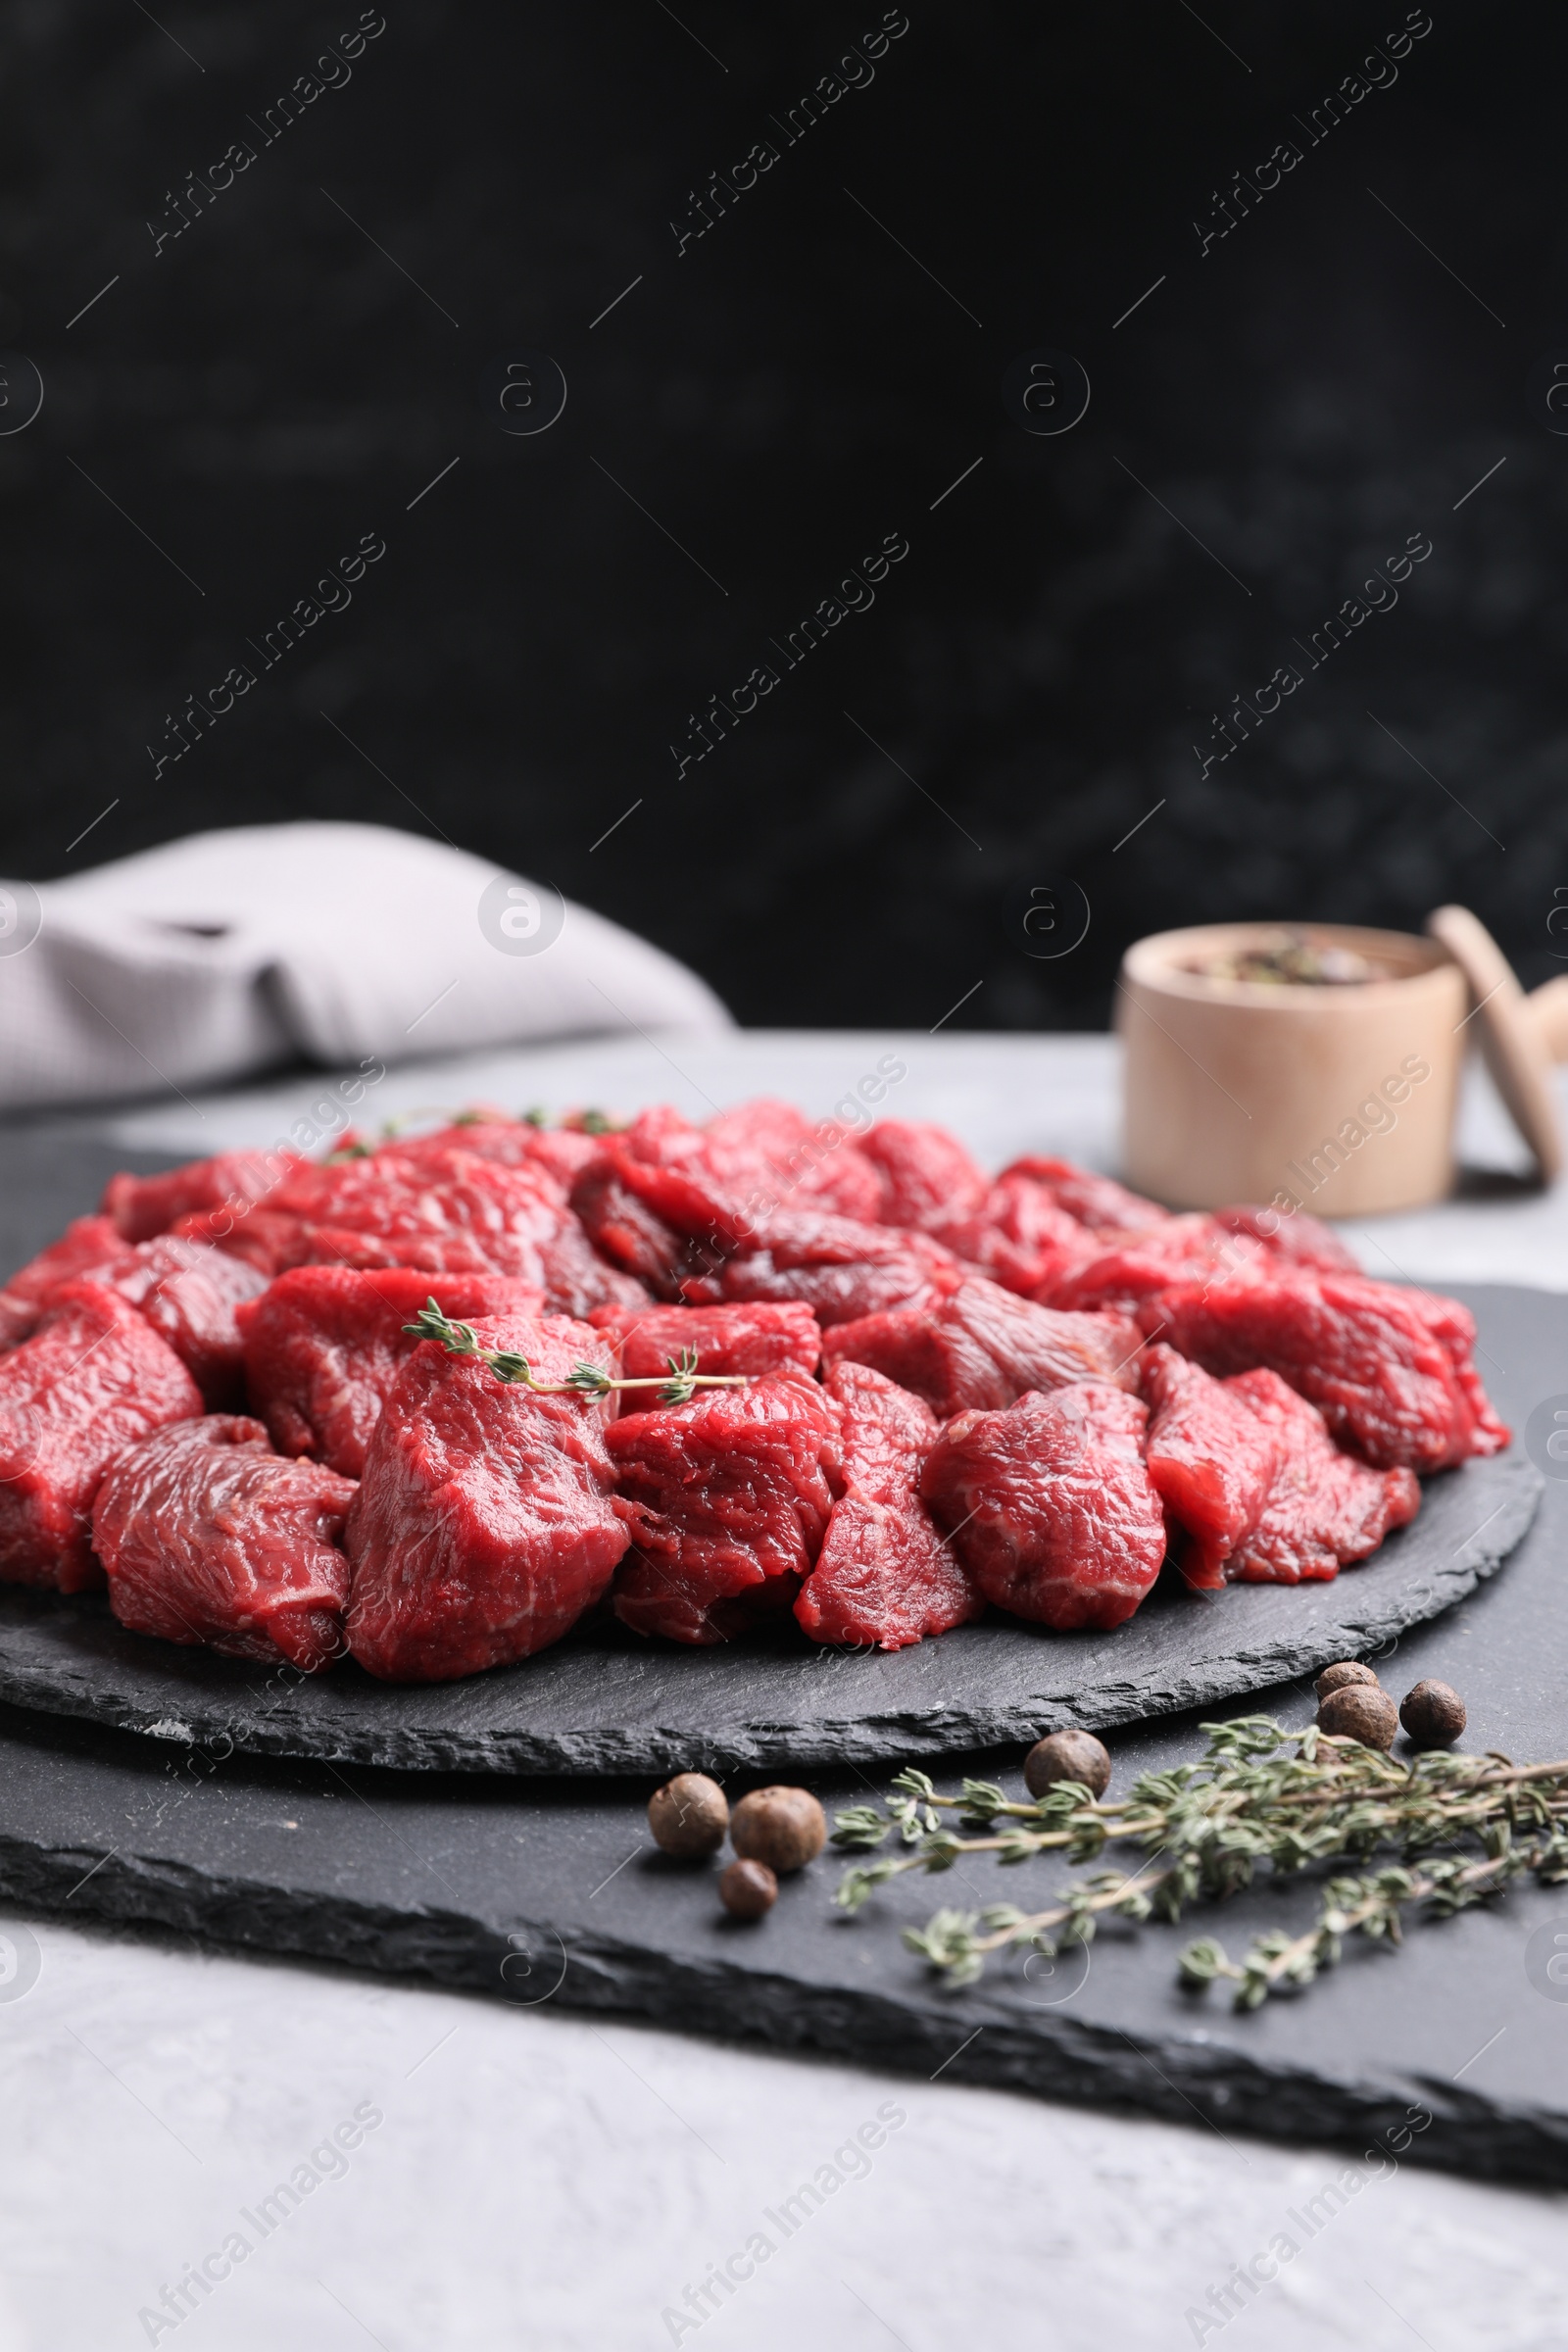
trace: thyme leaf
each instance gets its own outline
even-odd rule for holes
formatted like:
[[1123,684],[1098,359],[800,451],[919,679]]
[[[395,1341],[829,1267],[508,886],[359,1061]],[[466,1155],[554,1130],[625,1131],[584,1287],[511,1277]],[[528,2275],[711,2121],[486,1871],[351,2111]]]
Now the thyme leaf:
[[564,1382],[544,1382],[535,1378],[526,1356],[514,1351],[483,1349],[471,1325],[447,1317],[433,1297],[403,1331],[416,1338],[434,1340],[453,1355],[474,1357],[486,1364],[499,1382],[523,1386],[540,1395],[575,1394],[598,1399],[617,1392],[650,1389],[658,1391],[657,1402],[666,1406],[687,1403],[697,1389],[748,1385],[748,1375],[702,1375],[697,1352],[689,1348],[667,1358],[668,1375],[628,1379],[612,1376],[598,1365],[579,1358]]
[[993,1952],[1024,1944],[1046,1952],[1092,1939],[1102,1916],[1176,1924],[1193,1902],[1224,1900],[1250,1885],[1260,1866],[1281,1877],[1341,1861],[1382,1865],[1326,1881],[1316,1924],[1300,1936],[1275,1931],[1256,1936],[1239,1963],[1211,1936],[1189,1941],[1176,1961],[1180,1982],[1197,1991],[1225,1979],[1239,2009],[1255,2009],[1274,1993],[1302,1988],[1339,1960],[1347,1937],[1399,1943],[1407,1913],[1441,1918],[1493,1898],[1526,1874],[1547,1885],[1568,1881],[1568,1761],[1519,1767],[1503,1756],[1429,1751],[1407,1763],[1313,1727],[1291,1733],[1267,1716],[1202,1726],[1207,1744],[1200,1760],[1138,1778],[1125,1796],[1098,1802],[1084,1787],[1059,1782],[1038,1800],[1013,1800],[996,1784],[967,1780],[950,1796],[915,1769],[898,1774],[884,1807],[860,1804],[838,1815],[832,1842],[848,1851],[868,1852],[896,1837],[906,1851],[851,1866],[832,1899],[845,1910],[859,1910],[876,1887],[909,1871],[945,1872],[966,1855],[990,1854],[1009,1868],[1054,1851],[1083,1862],[1128,1839],[1145,1848],[1138,1868],[1105,1870],[1062,1888],[1051,1906],[1033,1911],[999,1904],[978,1913],[944,1908],[903,1939],[953,1986],[975,1982]]

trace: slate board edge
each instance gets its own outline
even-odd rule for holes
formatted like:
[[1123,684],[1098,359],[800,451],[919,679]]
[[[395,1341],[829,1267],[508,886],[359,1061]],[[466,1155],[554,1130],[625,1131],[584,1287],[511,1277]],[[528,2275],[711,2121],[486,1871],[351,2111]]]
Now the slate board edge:
[[[1367,1608],[1312,1641],[1276,1641],[1153,1681],[1102,1688],[1086,1706],[1063,1697],[994,1707],[817,1718],[804,1726],[787,1722],[715,1725],[701,1739],[685,1728],[650,1725],[620,1734],[605,1730],[538,1734],[521,1727],[474,1734],[431,1729],[315,1724],[305,1739],[283,1718],[244,1721],[175,1690],[158,1711],[78,1679],[68,1669],[30,1670],[0,1657],[0,1700],[44,1713],[60,1714],[216,1750],[381,1766],[397,1770],[623,1777],[694,1768],[726,1771],[922,1759],[1030,1741],[1049,1731],[1075,1726],[1100,1731],[1181,1712],[1312,1675],[1339,1656],[1376,1652],[1386,1641],[1447,1610],[1497,1571],[1530,1529],[1544,1486],[1539,1471],[1516,1458],[1494,1467],[1515,1473],[1512,1493],[1433,1576],[1424,1604],[1380,1610],[1375,1571],[1365,1572]],[[1356,1589],[1343,1580],[1336,1592]],[[174,1721],[179,1730],[154,1732]]]
[[[1295,2144],[1314,2140],[1355,2145],[1405,2126],[1411,2106],[1426,2107],[1434,2122],[1403,2150],[1402,2161],[1478,2178],[1568,2186],[1568,2118],[1416,2074],[1362,2081],[1335,2078],[1181,2034],[1138,2037],[1047,2015],[1027,2026],[978,1992],[912,1997],[763,1974],[726,1962],[680,1959],[614,1937],[564,1936],[550,1922],[520,1919],[510,1935],[452,1910],[398,1910],[199,1871],[175,1862],[112,1853],[95,1868],[91,1850],[59,1848],[0,1835],[0,1899],[24,1910],[147,1927],[211,1945],[300,1956],[510,2000],[501,1971],[517,1950],[561,1945],[565,1968],[550,1998],[565,2010],[639,2016],[668,2030],[840,2058],[895,2074],[945,2078],[1054,2100],[1150,2112],[1188,2126],[1196,2113],[1216,2129]],[[1194,2025],[1212,2032],[1213,2008],[1194,2002]],[[90,1893],[78,1900],[83,1870],[91,1870]],[[1247,2023],[1226,2013],[1232,2033],[1245,2034]]]

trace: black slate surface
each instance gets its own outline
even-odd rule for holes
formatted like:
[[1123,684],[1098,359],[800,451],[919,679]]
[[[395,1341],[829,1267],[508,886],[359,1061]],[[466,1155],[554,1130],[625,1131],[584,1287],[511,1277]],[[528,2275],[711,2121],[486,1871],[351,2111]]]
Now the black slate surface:
[[388,1687],[349,1662],[318,1678],[238,1661],[126,1633],[98,1601],[0,1589],[0,1699],[188,1741],[257,1753],[463,1772],[659,1774],[682,1767],[798,1769],[897,1755],[925,1758],[1033,1738],[1070,1724],[1098,1730],[1207,1704],[1371,1650],[1458,1601],[1504,1560],[1529,1526],[1543,1481],[1528,1460],[1478,1462],[1427,1482],[1421,1515],[1365,1566],[1325,1586],[1241,1586],[1213,1595],[1191,1593],[1171,1577],[1129,1623],[1110,1634],[1061,1636],[998,1617],[890,1654],[815,1648],[790,1629],[783,1640],[698,1650],[641,1641],[609,1623],[517,1665],[443,1686]]
[[[1568,1889],[1519,1888],[1490,1910],[1411,1931],[1402,1952],[1357,1945],[1309,1994],[1238,2018],[1221,1997],[1185,1995],[1174,1983],[1174,1955],[1185,1932],[1218,1932],[1234,1953],[1261,1927],[1304,1927],[1316,1907],[1311,1881],[1262,1886],[1179,1931],[1111,1929],[1084,1961],[1012,1960],[970,1990],[944,1992],[898,1943],[897,1927],[943,1904],[1047,1898],[1066,1874],[1048,1862],[1005,1874],[983,1862],[881,1891],[858,1920],[842,1920],[826,1901],[840,1865],[829,1855],[786,1887],[767,1922],[745,1930],[718,1911],[711,1865],[681,1869],[652,1852],[641,1813],[649,1785],[443,1776],[231,1755],[0,1709],[0,1896],[11,1902],[416,1976],[514,2001],[638,2013],[672,2026],[1057,2096],[1134,2105],[1224,2132],[1345,2141],[1359,2151],[1392,2132],[1401,2161],[1568,2184],[1568,2009],[1542,1967],[1542,1944],[1568,1934]],[[1568,1490],[1555,1479],[1511,1565],[1453,1610],[1381,1646],[1384,1684],[1398,1693],[1426,1674],[1451,1681],[1471,1706],[1466,1747],[1539,1759],[1568,1754]],[[1474,1291],[1497,1399],[1516,1426],[1563,1387],[1563,1301],[1537,1293]],[[1111,1735],[1118,1782],[1197,1749],[1195,1718]],[[811,1777],[829,1808],[883,1787],[887,1766]],[[1307,1721],[1311,1693],[1298,1684],[1257,1692],[1246,1706]],[[1018,1785],[1019,1750],[952,1762]]]

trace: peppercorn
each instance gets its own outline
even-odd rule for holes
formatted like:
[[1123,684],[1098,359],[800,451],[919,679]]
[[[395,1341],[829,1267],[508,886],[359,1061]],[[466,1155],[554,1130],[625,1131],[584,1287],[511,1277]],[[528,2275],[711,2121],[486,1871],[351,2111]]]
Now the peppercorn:
[[798,1870],[820,1854],[826,1841],[826,1822],[820,1802],[805,1788],[774,1785],[751,1792],[737,1803],[730,1825],[731,1840],[738,1855],[767,1865],[771,1872],[782,1874]]
[[760,1919],[772,1907],[778,1893],[778,1882],[774,1871],[765,1864],[753,1858],[741,1858],[730,1863],[719,1877],[718,1886],[720,1897],[726,1909],[739,1920],[754,1921]]
[[1104,1792],[1111,1775],[1111,1761],[1107,1750],[1097,1737],[1080,1729],[1067,1729],[1045,1737],[1034,1745],[1024,1763],[1024,1780],[1031,1795],[1039,1798],[1059,1781],[1071,1781],[1086,1787],[1096,1799]]
[[699,1773],[679,1774],[656,1790],[647,1807],[650,1830],[660,1849],[677,1858],[692,1860],[708,1857],[721,1844],[729,1822],[729,1808],[722,1789],[712,1779]]
[[1325,1733],[1351,1738],[1367,1747],[1389,1750],[1398,1728],[1398,1711],[1393,1698],[1378,1687],[1359,1683],[1347,1685],[1329,1693],[1317,1710],[1317,1727]]
[[1467,1712],[1463,1701],[1453,1689],[1441,1681],[1427,1679],[1417,1684],[1406,1695],[1399,1709],[1400,1722],[1413,1744],[1421,1749],[1448,1745],[1463,1733],[1467,1720]]
[[1370,1685],[1376,1687],[1379,1679],[1372,1669],[1356,1661],[1347,1661],[1330,1664],[1318,1678],[1315,1687],[1316,1695],[1320,1703],[1335,1690],[1354,1685]]

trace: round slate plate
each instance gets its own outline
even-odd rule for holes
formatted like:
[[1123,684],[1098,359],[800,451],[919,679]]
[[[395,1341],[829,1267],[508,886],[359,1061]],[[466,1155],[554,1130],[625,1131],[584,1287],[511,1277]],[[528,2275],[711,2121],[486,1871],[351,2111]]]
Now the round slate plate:
[[1312,1674],[1334,1659],[1376,1652],[1402,1630],[1444,1611],[1495,1571],[1528,1531],[1544,1483],[1527,1459],[1472,1462],[1427,1482],[1419,1519],[1388,1541],[1370,1564],[1324,1585],[1236,1587],[1209,1596],[1160,1585],[1132,1621],[1110,1634],[1059,1635],[999,1617],[890,1654],[813,1648],[797,1635],[702,1650],[641,1642],[612,1624],[582,1630],[533,1660],[445,1686],[379,1685],[350,1662],[318,1679],[126,1633],[102,1602],[0,1587],[0,1698],[203,1747],[416,1769],[532,1774],[647,1775],[692,1766],[764,1768],[924,1757],[1025,1740],[1069,1724],[1098,1729],[1186,1709]]

